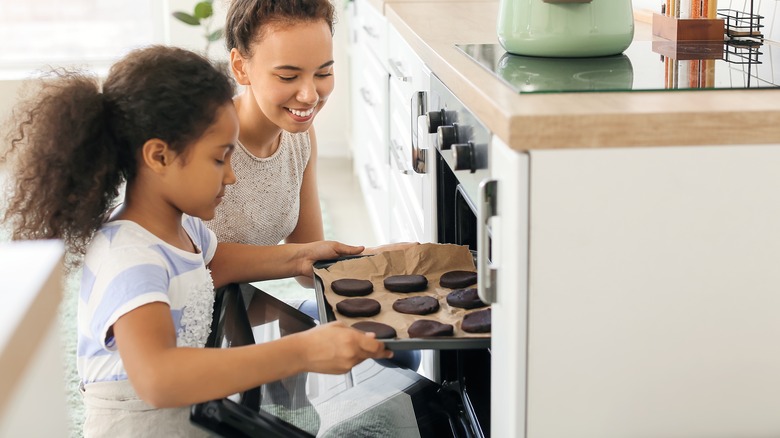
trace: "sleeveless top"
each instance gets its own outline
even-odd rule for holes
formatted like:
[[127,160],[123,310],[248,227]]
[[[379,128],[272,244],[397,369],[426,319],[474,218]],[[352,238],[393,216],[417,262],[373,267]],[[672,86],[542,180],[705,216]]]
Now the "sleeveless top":
[[311,145],[308,132],[294,133],[282,131],[279,147],[274,154],[266,158],[256,157],[239,142],[231,158],[232,166],[237,180],[235,184],[227,186],[221,204],[217,207],[214,219],[206,222],[207,226],[213,230],[217,236],[218,241],[225,242],[261,245],[275,245],[286,238],[297,225],[300,208],[300,193],[305,169],[311,154]]

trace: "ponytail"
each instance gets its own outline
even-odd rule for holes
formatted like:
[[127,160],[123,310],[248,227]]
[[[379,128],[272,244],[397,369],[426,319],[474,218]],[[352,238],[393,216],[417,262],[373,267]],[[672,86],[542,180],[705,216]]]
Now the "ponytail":
[[7,126],[13,127],[7,137],[9,149],[3,156],[4,161],[9,160],[13,168],[13,177],[10,181],[8,201],[3,221],[12,227],[12,240],[39,239],[62,239],[75,254],[83,254],[90,239],[103,222],[108,211],[117,198],[119,188],[130,164],[120,152],[121,147],[112,133],[112,102],[100,93],[97,79],[75,71],[55,70],[51,76],[40,81],[40,89],[33,97],[22,101],[15,109]]
[[161,46],[150,46],[132,52],[111,67],[101,93],[97,79],[78,72],[59,70],[53,72],[53,77],[42,80],[39,92],[33,98],[20,102],[8,125],[12,130],[8,135],[9,150],[1,159],[13,158],[14,174],[3,222],[12,225],[12,239],[63,239],[74,255],[83,255],[91,238],[104,222],[117,197],[122,183],[133,184],[137,173],[136,155],[146,141],[155,138],[165,141],[174,152],[181,153],[198,139],[216,119],[219,108],[232,102],[233,84],[225,72],[216,68],[202,56],[180,48]]

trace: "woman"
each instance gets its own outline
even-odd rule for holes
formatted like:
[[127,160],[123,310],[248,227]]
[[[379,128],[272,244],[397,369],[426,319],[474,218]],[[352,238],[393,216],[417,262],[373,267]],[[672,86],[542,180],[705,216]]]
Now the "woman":
[[[234,100],[239,119],[240,132],[238,146],[232,162],[239,182],[228,189],[214,219],[206,224],[224,241],[274,246],[280,242],[301,243],[324,240],[323,227],[316,182],[316,139],[312,123],[334,89],[332,36],[334,20],[334,8],[328,0],[300,0],[280,2],[264,0],[234,0],[228,10],[225,31],[232,73],[243,90]],[[311,288],[312,282],[310,276],[297,277],[301,284]]]

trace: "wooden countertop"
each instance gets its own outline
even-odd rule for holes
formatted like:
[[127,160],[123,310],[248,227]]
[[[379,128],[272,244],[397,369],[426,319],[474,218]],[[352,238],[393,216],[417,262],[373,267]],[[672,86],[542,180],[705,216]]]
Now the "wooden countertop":
[[62,297],[62,268],[64,249],[61,241],[49,241],[0,243],[0,282],[2,282],[2,306],[0,306],[0,370],[0,417],[14,392],[13,390],[27,370],[28,364],[50,326],[57,323],[57,310]]
[[[516,150],[573,148],[672,146],[679,145],[780,144],[780,89],[760,90],[723,90],[701,91],[530,94],[519,95],[456,48],[455,44],[495,43],[498,2],[466,1],[444,7],[440,1],[407,2],[371,0],[373,4],[383,3],[385,16],[419,55],[423,61],[495,135]],[[636,23],[635,40],[653,40],[650,19]],[[647,15],[636,14],[641,21]]]

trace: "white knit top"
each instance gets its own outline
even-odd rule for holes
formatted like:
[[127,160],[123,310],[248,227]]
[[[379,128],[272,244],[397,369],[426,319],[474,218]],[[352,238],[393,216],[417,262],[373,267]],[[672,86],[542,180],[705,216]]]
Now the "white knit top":
[[237,179],[235,184],[227,186],[221,203],[217,208],[214,220],[206,222],[207,226],[214,231],[219,242],[233,242],[260,245],[275,245],[286,238],[294,229],[298,222],[300,207],[300,193],[304,172],[311,154],[311,146],[308,132],[294,133],[282,131],[279,147],[274,154],[266,158],[256,157],[239,142],[231,158],[233,169]]

